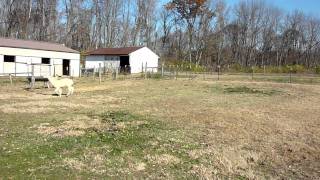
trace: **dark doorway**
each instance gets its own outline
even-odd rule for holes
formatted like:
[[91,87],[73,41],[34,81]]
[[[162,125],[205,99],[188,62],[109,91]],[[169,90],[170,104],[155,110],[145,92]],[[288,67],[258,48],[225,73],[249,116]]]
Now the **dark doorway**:
[[131,73],[131,69],[130,65],[129,56],[120,56],[120,73]]
[[63,62],[63,75],[66,76],[70,76],[70,60],[64,59]]

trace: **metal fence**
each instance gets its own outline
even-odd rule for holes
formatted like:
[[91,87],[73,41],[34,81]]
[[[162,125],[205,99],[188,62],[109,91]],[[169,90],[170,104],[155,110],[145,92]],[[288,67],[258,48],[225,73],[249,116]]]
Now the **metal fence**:
[[47,76],[52,74],[52,67],[54,67],[53,65],[49,64],[24,63],[22,62],[6,62],[6,65],[10,67],[11,68],[4,68],[4,72],[2,73],[0,73],[0,76],[21,76],[25,77],[36,76]]
[[231,72],[227,70],[223,70],[218,67],[208,67],[194,70],[190,70],[188,67],[169,65],[162,65],[159,67],[143,67],[142,73],[132,74],[120,71],[120,68],[108,68],[82,69],[82,77],[88,77],[97,80],[101,81],[110,79],[112,80],[135,79],[160,79],[187,80],[197,80],[220,81],[240,80],[263,81],[268,81],[288,83],[303,83],[320,84],[320,75],[307,73],[302,74],[288,73],[257,73],[253,71],[249,73],[239,73]]

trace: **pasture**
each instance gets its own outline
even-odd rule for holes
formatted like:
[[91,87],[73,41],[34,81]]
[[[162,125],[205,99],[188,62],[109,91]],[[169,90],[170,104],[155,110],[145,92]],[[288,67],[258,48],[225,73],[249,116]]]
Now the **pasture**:
[[[317,179],[320,175],[320,83],[307,83],[291,84],[272,79],[260,81],[260,79],[253,80],[234,75],[219,81],[212,79],[188,79],[168,80],[155,79],[141,80],[105,80],[100,84],[90,78],[75,79],[75,92],[73,96],[60,98],[52,95],[55,89],[45,89],[41,87],[30,90],[25,89],[26,85],[24,79],[18,80],[12,85],[6,80],[0,80],[0,177],[5,178],[47,178],[58,179],[65,177],[76,179],[110,177],[164,179],[188,178],[249,179]],[[320,82],[316,77],[312,82]]]

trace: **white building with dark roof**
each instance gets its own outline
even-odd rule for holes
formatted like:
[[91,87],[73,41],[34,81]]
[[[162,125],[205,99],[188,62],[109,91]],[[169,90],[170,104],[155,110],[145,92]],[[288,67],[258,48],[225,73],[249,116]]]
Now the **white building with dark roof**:
[[55,75],[62,76],[71,76],[76,77],[80,76],[80,53],[63,45],[59,44],[44,42],[23,40],[0,38],[0,76],[9,75],[9,74],[19,76],[31,76],[33,72],[34,75],[39,77],[44,76],[51,76]]
[[87,53],[85,65],[87,69],[93,68],[97,69],[100,65],[101,67],[114,68],[119,68],[120,72],[125,71],[131,73],[139,73],[145,71],[145,67],[148,66],[147,71],[151,71],[156,72],[158,67],[159,56],[153,52],[153,51],[146,47],[126,47],[122,48],[101,48]]

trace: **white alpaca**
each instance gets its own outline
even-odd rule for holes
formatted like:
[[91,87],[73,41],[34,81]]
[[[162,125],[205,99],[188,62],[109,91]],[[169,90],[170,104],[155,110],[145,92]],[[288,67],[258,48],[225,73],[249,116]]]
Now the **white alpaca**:
[[73,94],[74,90],[73,84],[74,84],[73,80],[65,78],[66,79],[60,79],[60,80],[55,77],[47,77],[49,81],[52,85],[52,86],[56,88],[55,91],[59,96],[60,98],[62,94],[62,88],[67,87],[68,91],[67,96],[69,96]]

